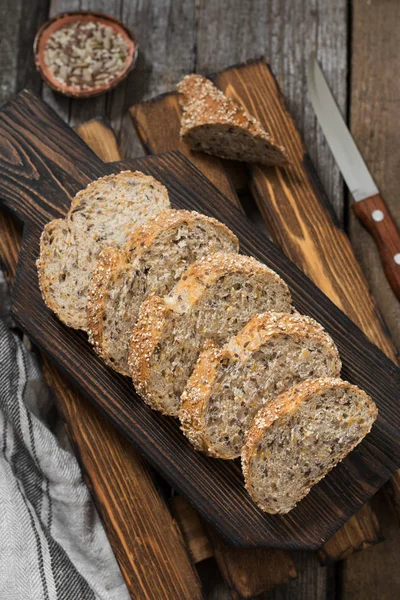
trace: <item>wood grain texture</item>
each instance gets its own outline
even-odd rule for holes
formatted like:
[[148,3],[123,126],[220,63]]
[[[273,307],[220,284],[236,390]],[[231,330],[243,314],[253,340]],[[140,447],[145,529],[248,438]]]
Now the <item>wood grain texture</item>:
[[[365,3],[361,0],[353,0],[353,31],[351,74],[352,96],[351,94],[350,126],[352,134],[396,223],[400,225],[400,204],[398,200],[398,193],[400,182],[400,156],[398,150],[398,140],[400,136],[400,125],[398,117],[400,106],[400,80],[393,76],[392,67],[400,62],[400,30],[398,26],[400,18],[400,4],[392,0],[384,0],[380,2]],[[356,254],[393,336],[397,346],[400,347],[400,306],[383,275],[377,250],[371,242],[368,235],[350,212],[349,217],[349,232]]]
[[250,4],[236,0],[199,0],[197,15],[197,51],[196,70],[204,74],[218,71],[253,57],[265,56],[278,80],[289,109],[295,121],[325,188],[338,216],[343,215],[343,186],[340,174],[322,134],[317,128],[314,114],[306,93],[306,66],[310,52],[315,51],[342,110],[346,107],[347,39],[347,0],[321,0],[317,2],[313,0],[253,0]]
[[189,559],[182,536],[164,501],[156,489],[149,468],[127,440],[116,432],[114,427],[97,412],[86,399],[72,390],[54,368],[45,360],[44,373],[60,399],[58,404],[65,421],[66,429],[83,470],[85,481],[91,491],[102,519],[106,531],[132,599],[139,598],[158,600],[162,597],[178,599],[201,600],[202,596],[199,579]]
[[228,545],[212,528],[208,527],[207,530],[213,546],[215,558],[225,581],[234,594],[238,594],[243,598],[251,598],[296,578],[297,572],[290,554],[286,551],[278,550],[236,548]]
[[[45,358],[44,371],[46,379],[56,392],[59,407],[71,441],[85,473],[85,479],[94,497],[98,510],[132,598],[141,597],[158,599],[162,593],[177,598],[201,598],[200,585],[197,575],[190,562],[180,534],[162,498],[157,492],[148,468],[138,454],[108,421],[98,415],[86,398],[72,390],[55,366]],[[22,233],[21,228],[17,228],[10,216],[0,212],[0,256],[10,288],[14,280]],[[115,160],[120,157],[116,147],[108,145],[109,151],[105,152],[105,145],[114,134],[100,121],[93,121],[78,128],[81,135],[104,160]]]
[[122,157],[118,147],[115,135],[110,125],[104,120],[104,119],[99,118],[86,121],[74,127],[74,129],[94,153],[105,162],[111,162],[121,160]]
[[[280,273],[288,283],[297,309],[319,320],[331,334],[338,346],[344,363],[343,376],[350,381],[360,384],[377,402],[381,414],[367,439],[337,467],[288,515],[279,517],[262,514],[252,503],[244,490],[240,473],[234,464],[223,464],[196,453],[184,439],[175,423],[150,410],[134,394],[129,381],[110,372],[88,347],[83,335],[65,328],[45,309],[38,290],[35,264],[41,227],[51,206],[55,215],[66,209],[70,195],[87,179],[86,164],[92,163],[92,179],[98,171],[110,172],[111,165],[101,164],[48,109],[27,93],[22,93],[0,113],[0,165],[2,202],[32,219],[23,240],[18,271],[13,296],[13,308],[16,319],[38,345],[49,352],[88,397],[120,427],[167,480],[194,503],[201,514],[216,525],[235,545],[270,545],[282,548],[317,547],[335,531],[396,468],[400,453],[400,444],[396,429],[400,424],[400,417],[396,401],[399,382],[398,370],[327,297],[290,262],[272,243],[257,232],[243,215],[227,202],[211,184],[182,157],[174,153],[113,165],[114,170],[130,166],[153,175],[167,186],[174,207],[197,209],[224,222],[237,233],[244,253],[253,255]],[[50,139],[63,140],[50,161],[46,162]],[[25,123],[27,103],[36,128]],[[20,161],[28,153],[30,162]],[[21,129],[27,139],[22,140]]]
[[251,168],[252,187],[260,210],[268,222],[275,238],[284,251],[330,298],[348,316],[392,359],[396,360],[396,351],[378,312],[376,304],[369,292],[365,279],[346,235],[334,220],[329,203],[312,168],[299,134],[285,107],[283,98],[276,88],[276,81],[265,62],[261,60],[245,66],[228,69],[215,76],[216,84],[231,97],[241,103],[269,129],[277,140],[286,147],[292,166],[286,170],[270,169],[256,165]]
[[214,555],[213,549],[202,522],[193,507],[188,503],[186,499],[181,496],[174,496],[171,500],[171,509],[181,531],[187,547],[188,548],[193,562],[198,563],[210,558]]
[[[400,156],[398,152],[400,87],[398,78],[393,77],[393,65],[398,64],[400,59],[400,39],[399,34],[400,4],[391,0],[384,0],[380,2],[365,2],[361,0],[352,0],[352,46],[350,72],[351,95],[349,100],[350,108],[350,129],[361,152],[396,223],[400,225],[400,208],[398,200]],[[387,600],[398,597],[400,588],[399,573],[396,561],[400,551],[400,531],[385,503],[379,498],[375,508],[379,513],[379,518],[385,540],[382,544],[344,562],[341,577],[343,598],[364,598],[368,600]],[[355,252],[392,334],[395,344],[400,348],[400,305],[383,275],[377,250],[369,235],[349,209],[349,232]],[[391,479],[386,489],[398,518],[400,514],[400,476]]]
[[371,235],[375,241],[379,254],[382,267],[391,288],[397,299],[400,301],[400,233],[386,204],[380,195],[377,194],[358,202],[355,202],[352,207],[354,213],[360,222]]

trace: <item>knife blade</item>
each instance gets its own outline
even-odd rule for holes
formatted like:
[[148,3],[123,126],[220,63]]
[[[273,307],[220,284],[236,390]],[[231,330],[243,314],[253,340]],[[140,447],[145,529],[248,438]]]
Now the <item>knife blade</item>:
[[377,246],[386,276],[396,296],[400,301],[400,234],[388,208],[380,195],[377,187],[356,145],[335,101],[314,53],[310,57],[307,72],[307,79],[309,96],[319,123],[344,179],[355,201],[353,209],[358,219],[373,237]]

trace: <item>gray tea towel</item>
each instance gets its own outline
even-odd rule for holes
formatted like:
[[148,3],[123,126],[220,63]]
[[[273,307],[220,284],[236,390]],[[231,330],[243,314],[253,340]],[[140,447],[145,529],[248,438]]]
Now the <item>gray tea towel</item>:
[[0,283],[0,304],[1,308],[0,329],[0,600],[127,600],[129,595],[77,463],[62,434],[56,435],[54,425],[54,400],[44,381],[34,355],[28,351],[20,337],[10,327],[4,279]]

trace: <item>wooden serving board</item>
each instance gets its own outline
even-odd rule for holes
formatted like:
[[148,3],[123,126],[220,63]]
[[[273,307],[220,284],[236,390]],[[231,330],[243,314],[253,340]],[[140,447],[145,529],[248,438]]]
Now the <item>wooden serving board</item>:
[[[270,241],[255,230],[251,223],[220,194],[216,188],[178,152],[110,165],[102,162],[88,148],[48,107],[28,92],[23,92],[0,111],[0,194],[3,204],[25,223],[24,234],[12,300],[15,318],[40,348],[49,353],[71,379],[126,435],[174,487],[185,495],[212,524],[235,545],[286,548],[318,548],[387,480],[400,464],[400,410],[398,404],[400,372],[383,353],[367,340],[366,336]],[[168,188],[173,207],[198,210],[224,222],[238,235],[243,253],[254,256],[278,272],[290,286],[296,308],[320,321],[335,339],[343,360],[343,377],[367,390],[379,407],[379,418],[367,439],[336,468],[287,516],[267,516],[255,506],[245,491],[240,470],[235,463],[210,459],[194,451],[181,433],[176,422],[149,409],[135,393],[129,379],[115,374],[102,363],[90,348],[84,335],[64,327],[43,303],[38,286],[35,262],[37,258],[41,231],[47,220],[64,215],[74,194],[91,180],[108,173],[119,171],[122,167],[138,169],[159,179]]]

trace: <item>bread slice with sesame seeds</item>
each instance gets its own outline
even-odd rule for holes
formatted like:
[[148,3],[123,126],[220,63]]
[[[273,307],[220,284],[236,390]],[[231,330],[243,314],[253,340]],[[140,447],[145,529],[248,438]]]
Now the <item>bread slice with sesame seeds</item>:
[[245,434],[258,410],[264,405],[270,402],[280,393],[305,379],[326,376],[340,376],[341,363],[337,349],[333,341],[320,324],[309,317],[296,313],[292,314],[271,312],[254,316],[237,335],[231,338],[223,348],[210,348],[201,353],[194,370],[182,395],[180,412],[181,428],[195,448],[217,458],[232,459],[240,456]]
[[253,163],[253,162],[271,166],[283,166],[288,163],[285,149],[276,143],[271,134],[266,131],[259,121],[252,116],[241,106],[223,94],[209,79],[197,74],[192,74],[186,76],[177,86],[179,103],[183,111],[180,134],[183,140],[188,143],[192,150],[200,151],[223,158]]
[[328,377],[303,381],[279,396],[260,410],[246,436],[246,441],[242,451],[242,464],[246,488],[252,498],[261,509],[269,513],[287,513],[339,462],[362,441],[369,432],[378,414],[375,404],[367,394],[356,386],[342,380]]
[[129,372],[128,364],[129,340],[136,322],[141,303],[152,293],[164,295],[170,291],[190,264],[202,257],[210,255],[217,251],[224,252],[237,252],[239,248],[237,237],[224,225],[216,220],[194,212],[183,210],[165,210],[136,230],[122,250],[108,249],[103,252],[94,269],[87,308],[89,340],[108,365],[126,376]]
[[66,325],[78,329],[86,329],[86,306],[88,289],[94,265],[101,251],[108,247],[119,247],[126,243],[135,228],[152,216],[170,206],[167,189],[155,179],[140,172],[125,171],[120,173],[106,176],[91,183],[76,195],[64,220],[56,220],[46,225],[40,242],[40,255],[37,264],[40,285],[43,297],[46,303]]
[[132,378],[137,390],[152,407],[170,415],[177,416],[180,408],[180,397],[198,357],[202,345],[208,340],[218,345],[225,343],[233,334],[237,333],[250,318],[258,313],[271,310],[286,312],[291,311],[291,297],[286,283],[273,271],[253,258],[234,254],[215,253],[192,264],[169,295],[162,298],[152,295],[142,304],[137,323],[132,336],[129,363]]

